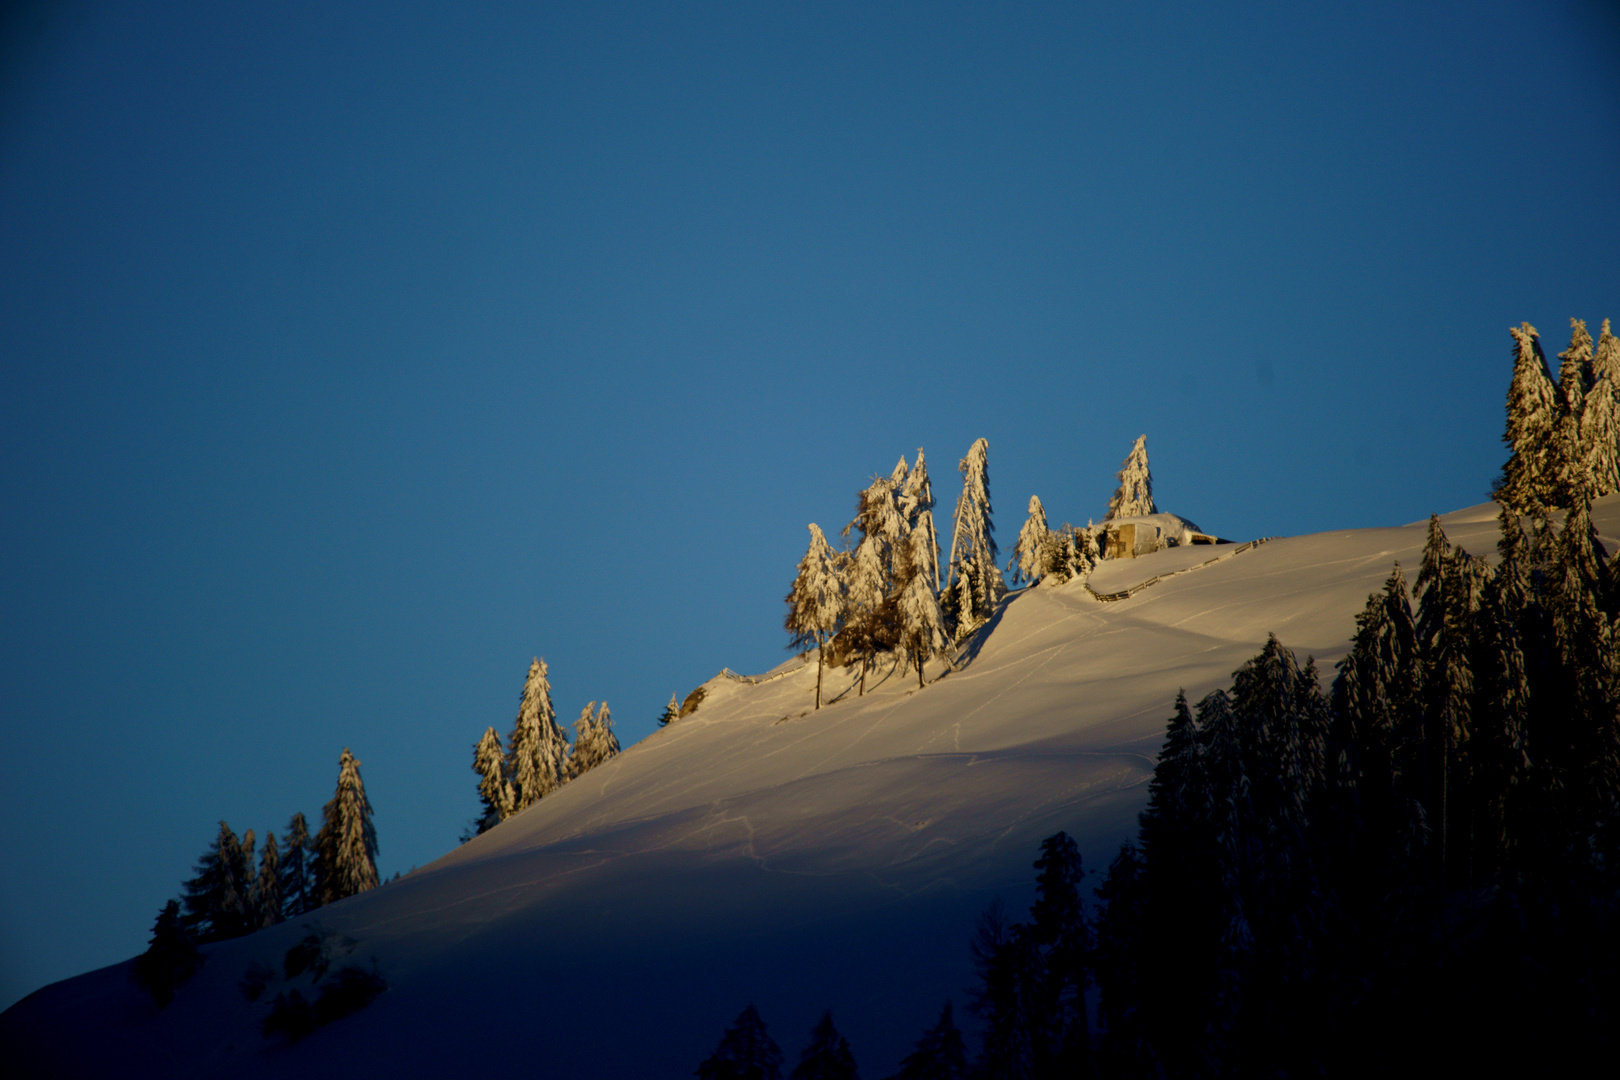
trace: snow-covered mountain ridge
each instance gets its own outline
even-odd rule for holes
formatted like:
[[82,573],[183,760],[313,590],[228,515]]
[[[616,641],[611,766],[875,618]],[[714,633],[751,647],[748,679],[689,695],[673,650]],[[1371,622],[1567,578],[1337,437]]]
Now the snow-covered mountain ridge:
[[[831,1008],[868,1076],[886,1075],[949,996],[961,1005],[970,970],[967,943],[977,912],[998,893],[1016,915],[1029,900],[1036,844],[1059,828],[1077,838],[1089,868],[1100,870],[1134,826],[1177,688],[1195,698],[1220,685],[1274,633],[1300,656],[1315,655],[1325,681],[1349,646],[1355,615],[1397,559],[1414,577],[1427,523],[1278,539],[1193,569],[1183,548],[1105,566],[1118,590],[1177,569],[1128,599],[1102,604],[1079,582],[1015,593],[954,673],[933,664],[924,690],[903,670],[869,679],[867,695],[855,697],[852,669],[828,670],[825,707],[811,712],[816,668],[796,658],[757,682],[716,675],[698,710],[408,878],[258,934],[206,947],[207,965],[159,1012],[119,965],[47,987],[0,1016],[0,1050],[38,1073],[68,1075],[140,1070],[170,1076],[464,1072],[490,1053],[559,1077],[688,1075],[742,1006],[752,1000],[790,1055],[825,1008]],[[251,963],[273,968],[313,922],[361,960],[375,959],[390,988],[369,1007],[287,1047],[257,1030],[282,977],[253,1003],[237,987]],[[1487,503],[1441,519],[1452,542],[1478,554],[1494,550],[1497,508]],[[1596,503],[1593,518],[1611,551],[1620,532],[1620,495]]]

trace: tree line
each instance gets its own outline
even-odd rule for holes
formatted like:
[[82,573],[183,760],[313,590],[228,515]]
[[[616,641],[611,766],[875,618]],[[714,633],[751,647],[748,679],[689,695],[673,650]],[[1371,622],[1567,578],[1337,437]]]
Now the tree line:
[[[888,476],[879,475],[857,496],[855,517],[842,529],[846,549],[835,551],[818,525],[810,523],[811,540],[785,600],[789,609],[784,622],[792,648],[816,648],[818,661],[815,708],[821,705],[825,657],[861,664],[857,695],[863,695],[869,666],[879,655],[890,654],[916,669],[919,688],[924,684],[924,665],[986,624],[1007,589],[994,536],[986,438],[979,438],[958,465],[964,483],[953,514],[951,544],[942,575],[939,543],[932,512],[935,502],[922,448],[910,467],[903,455]],[[1016,582],[1084,578],[1100,559],[1093,528],[1049,528],[1039,497],[1033,496],[1008,569]],[[1155,513],[1144,435],[1124,462],[1106,519]]]
[[200,966],[199,944],[233,938],[304,915],[321,906],[378,886],[379,880],[375,862],[378,847],[371,806],[365,792],[359,763],[345,746],[340,756],[337,788],[332,799],[323,808],[321,829],[311,838],[302,812],[292,815],[282,845],[270,830],[255,863],[256,837],[250,828],[239,838],[223,819],[216,837],[194,868],[194,876],[183,883],[181,899],[169,901],[157,917],[148,951],[136,959],[135,976],[162,1005],[172,999],[175,988]]
[[474,748],[473,770],[480,776],[478,791],[483,810],[475,825],[462,840],[481,834],[620,752],[607,703],[589,702],[574,723],[575,736],[571,745],[552,708],[547,663],[538,657],[533,659],[521,695],[517,718],[505,748],[494,726],[489,727]]

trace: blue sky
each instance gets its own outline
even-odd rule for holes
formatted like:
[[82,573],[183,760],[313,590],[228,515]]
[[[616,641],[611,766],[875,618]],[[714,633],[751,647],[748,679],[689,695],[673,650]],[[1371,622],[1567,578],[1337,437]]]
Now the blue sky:
[[987,436],[998,538],[1009,550],[1033,492],[1056,522],[1102,516],[1122,457],[1145,431],[1160,505],[1234,539],[1406,522],[1484,500],[1499,464],[1511,325],[1530,320],[1556,354],[1574,317],[1620,319],[1620,20],[1606,3],[1265,4],[76,4],[14,7],[0,23],[0,859],[0,1005],[50,981],[133,955],[223,820],[262,835],[330,799],[343,746],[362,759],[388,875],[445,853],[477,810],[471,748],[486,726],[509,730],[530,656],[546,656],[561,719],[606,698],[627,745],[649,732],[664,702],[727,667],[758,672],[786,659],[782,601],[813,522],[841,529],[870,476],[926,447],[943,526],[959,488],[956,461]]

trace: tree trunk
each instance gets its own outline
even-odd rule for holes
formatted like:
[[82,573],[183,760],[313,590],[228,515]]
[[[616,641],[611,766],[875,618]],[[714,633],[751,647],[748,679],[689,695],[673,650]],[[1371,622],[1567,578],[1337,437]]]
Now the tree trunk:
[[821,703],[822,683],[822,676],[824,660],[824,640],[818,635],[817,651],[818,655],[818,669],[816,691],[815,707],[818,711]]

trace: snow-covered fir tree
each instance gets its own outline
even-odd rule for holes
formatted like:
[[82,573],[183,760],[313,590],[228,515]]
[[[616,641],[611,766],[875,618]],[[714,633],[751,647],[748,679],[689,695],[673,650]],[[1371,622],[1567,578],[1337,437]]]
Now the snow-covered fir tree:
[[1158,513],[1152,495],[1152,484],[1145,442],[1145,434],[1138,437],[1117,476],[1118,487],[1110,502],[1105,520]]
[[680,706],[676,694],[672,693],[670,700],[657,721],[660,727],[665,727],[680,717]]
[[811,1032],[810,1042],[802,1052],[799,1061],[790,1074],[790,1080],[858,1080],[857,1066],[846,1039],[837,1031],[829,1010]]
[[846,651],[860,659],[861,667],[858,696],[863,696],[867,671],[873,656],[887,646],[893,637],[886,628],[887,600],[889,579],[884,566],[881,541],[876,536],[863,536],[848,565],[846,584],[846,605],[842,635]]
[[1581,412],[1579,438],[1581,460],[1577,498],[1597,498],[1620,490],[1620,389],[1605,375],[1597,379],[1586,396]]
[[1562,410],[1579,414],[1585,396],[1593,382],[1593,342],[1583,320],[1571,318],[1571,342],[1565,352],[1559,354],[1560,364],[1558,388]]
[[305,914],[319,904],[313,884],[313,850],[305,816],[299,811],[290,818],[286,833],[286,842],[280,858],[280,874],[283,902],[283,917],[289,919]]
[[556,789],[564,779],[563,764],[567,753],[566,736],[556,720],[551,700],[546,661],[537,657],[532,660],[520,700],[520,709],[510,737],[506,774],[512,785],[512,812],[521,811]]
[[950,583],[958,579],[966,572],[972,574],[977,584],[966,598],[972,601],[973,607],[961,609],[958,637],[962,634],[961,625],[976,625],[988,619],[1005,586],[999,567],[997,546],[995,542],[987,459],[988,441],[981,437],[973,443],[968,453],[958,465],[963,477],[963,490],[956,504],[950,560]]
[[1368,856],[1384,867],[1415,858],[1425,842],[1423,750],[1423,672],[1418,647],[1416,625],[1401,567],[1396,563],[1381,592],[1371,594],[1363,612],[1357,616],[1357,631],[1351,651],[1339,664],[1332,690],[1334,720],[1333,757],[1328,764],[1336,790],[1354,796],[1360,819],[1347,825],[1366,831]]
[[[1592,348],[1583,323],[1572,319],[1575,330],[1569,353],[1575,354],[1567,361],[1583,371],[1588,389],[1577,410],[1579,418],[1579,461],[1576,471],[1578,482],[1569,493],[1571,505],[1582,498],[1597,498],[1620,490],[1620,341],[1611,333],[1609,319],[1604,319],[1596,346]],[[1591,357],[1584,363],[1580,362],[1588,352]]]
[[315,838],[317,893],[322,906],[373,888],[380,884],[375,863],[378,845],[370,806],[359,770],[361,764],[345,746],[340,756],[338,781],[334,796],[323,808],[323,823]]
[[251,892],[251,908],[255,928],[267,927],[282,921],[284,917],[282,884],[280,876],[280,853],[274,831],[268,831],[260,858],[258,873]]
[[929,577],[935,592],[940,590],[939,545],[931,511],[935,504],[924,456],[923,448],[918,447],[915,463],[905,477],[899,491],[898,505],[908,530],[924,529],[929,541]]
[[514,813],[513,789],[506,777],[506,761],[501,742],[495,728],[490,726],[475,746],[473,769],[480,777],[478,789],[483,808],[475,830],[481,835]]
[[1593,343],[1582,320],[1571,319],[1572,336],[1570,346],[1558,356],[1561,361],[1556,396],[1557,415],[1553,453],[1555,505],[1568,506],[1585,496],[1590,486],[1586,470],[1587,451],[1583,436],[1583,417],[1587,394],[1591,387]]
[[193,877],[183,884],[183,924],[188,934],[199,943],[238,937],[251,929],[249,905],[250,878],[239,839],[223,819],[215,840],[196,865]]
[[809,546],[799,565],[796,577],[785,599],[789,608],[784,627],[791,634],[794,647],[814,646],[817,653],[817,677],[815,707],[820,709],[825,645],[838,628],[845,608],[845,587],[840,570],[840,561],[817,525],[812,523],[808,526],[811,536]]
[[569,779],[576,778],[620,753],[620,746],[612,728],[611,714],[605,700],[597,711],[595,702],[588,703],[574,724],[576,734],[572,748],[566,762],[566,773]]
[[597,758],[595,764],[600,764],[621,753],[621,747],[613,730],[608,704],[604,700],[597,715],[595,726],[596,752]]
[[899,566],[900,582],[895,606],[900,637],[899,642],[917,668],[919,688],[924,685],[924,664],[942,651],[949,640],[945,628],[945,617],[928,576],[930,561],[930,540],[926,530],[918,529],[911,532]]
[[1050,561],[1052,538],[1043,506],[1038,496],[1032,495],[1029,502],[1027,519],[1020,532],[1008,567],[1012,572],[1015,585],[1021,581],[1033,584],[1045,575]]
[[1507,420],[1503,440],[1512,452],[1496,485],[1494,498],[1520,515],[1533,514],[1555,504],[1556,458],[1558,412],[1556,391],[1549,376],[1536,329],[1526,322],[1509,330],[1515,341],[1514,369],[1506,403]]
[[1592,364],[1592,378],[1597,379],[1605,377],[1620,386],[1620,338],[1616,338],[1611,331],[1610,319],[1605,318],[1601,325],[1599,338],[1594,348]]
[[1058,534],[1058,542],[1053,545],[1053,561],[1048,571],[1059,575],[1059,580],[1077,579],[1084,581],[1101,561],[1101,554],[1097,541],[1097,535],[1091,528],[1079,528],[1066,524]]
[[[893,579],[895,562],[898,557],[899,547],[907,531],[906,517],[901,511],[895,477],[879,477],[858,495],[856,517],[842,530],[846,539],[852,530],[859,530],[863,543],[867,540],[875,540],[875,552],[879,557],[887,594],[887,583]],[[906,480],[902,470],[905,463],[903,456],[896,469],[901,485]]]
[[855,530],[861,537],[845,569],[846,605],[840,639],[844,653],[860,658],[862,666],[859,693],[864,694],[865,675],[875,654],[894,648],[896,638],[892,611],[897,562],[909,527],[900,505],[899,490],[910,478],[903,457],[890,477],[877,477],[858,497],[855,517],[842,532],[846,538]]

